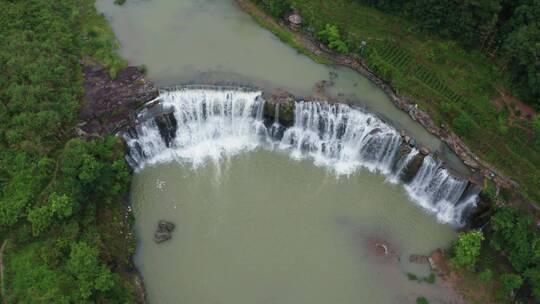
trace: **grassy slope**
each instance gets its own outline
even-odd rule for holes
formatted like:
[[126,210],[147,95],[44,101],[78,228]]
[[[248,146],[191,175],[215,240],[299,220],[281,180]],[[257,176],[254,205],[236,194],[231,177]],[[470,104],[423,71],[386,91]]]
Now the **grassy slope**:
[[[523,193],[529,200],[540,202],[540,149],[534,146],[530,129],[530,121],[512,118],[512,108],[498,112],[490,100],[500,97],[497,88],[504,87],[505,79],[495,64],[478,51],[466,51],[452,42],[442,40],[421,32],[415,25],[399,17],[383,13],[375,9],[347,0],[291,0],[293,7],[299,10],[306,23],[317,31],[328,23],[338,25],[353,53],[359,54],[361,40],[367,41],[366,61],[377,73],[391,83],[399,94],[410,97],[422,108],[428,111],[435,120],[453,128],[478,155],[494,165],[519,183]],[[465,118],[470,124],[465,128],[459,128],[456,117]]]

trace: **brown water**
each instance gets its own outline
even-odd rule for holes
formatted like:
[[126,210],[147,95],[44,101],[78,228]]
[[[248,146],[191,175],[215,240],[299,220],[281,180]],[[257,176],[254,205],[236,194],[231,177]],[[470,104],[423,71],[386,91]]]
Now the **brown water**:
[[[194,170],[189,165],[177,162],[149,167],[135,175],[132,188],[132,201],[136,214],[136,227],[139,243],[135,261],[144,278],[150,303],[228,303],[232,304],[271,303],[315,304],[342,303],[414,303],[419,294],[425,296],[433,303],[455,303],[456,297],[443,286],[408,281],[406,272],[428,276],[428,265],[412,265],[407,260],[411,253],[427,254],[437,247],[446,246],[455,238],[455,232],[448,226],[437,223],[435,218],[410,201],[402,187],[387,183],[384,176],[362,171],[349,177],[337,177],[329,171],[315,166],[309,160],[295,161],[283,154],[257,150],[249,154],[243,153],[217,163],[211,162]],[[397,127],[405,129],[430,148],[444,152],[444,145],[392,104],[385,94],[360,75],[347,68],[322,66],[299,54],[253,22],[249,16],[237,9],[231,0],[128,0],[124,6],[115,6],[111,0],[97,0],[97,6],[109,19],[122,46],[120,53],[133,64],[146,64],[151,79],[161,86],[188,83],[229,82],[251,84],[267,89],[282,88],[297,94],[311,95],[315,82],[334,79],[333,94],[343,94],[356,100],[359,105],[377,114]],[[158,219],[172,220],[177,225],[171,241],[157,246],[152,240]],[[387,256],[376,256],[381,244],[388,245],[392,253]],[[465,171],[456,157],[448,153],[447,158],[458,170]]]

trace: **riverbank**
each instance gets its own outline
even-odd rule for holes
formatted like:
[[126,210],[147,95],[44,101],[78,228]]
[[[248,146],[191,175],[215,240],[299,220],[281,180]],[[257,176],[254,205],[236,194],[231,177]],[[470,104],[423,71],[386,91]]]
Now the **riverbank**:
[[[302,53],[310,52],[312,57],[321,58],[325,61],[331,60],[336,64],[347,66],[362,74],[387,93],[396,106],[406,112],[423,126],[431,133],[439,138],[447,144],[449,148],[459,156],[467,166],[493,182],[499,188],[508,190],[502,192],[508,197],[508,193],[512,193],[513,199],[519,201],[524,189],[534,190],[529,183],[535,180],[518,178],[519,185],[511,179],[522,171],[508,170],[508,166],[503,166],[499,161],[495,162],[497,167],[502,167],[507,172],[513,172],[508,176],[499,171],[492,165],[475,154],[480,151],[482,156],[486,156],[485,149],[478,149],[475,145],[474,150],[469,147],[471,138],[466,138],[467,143],[449,128],[451,124],[442,123],[440,115],[432,116],[434,103],[429,107],[425,106],[426,100],[408,97],[414,95],[407,91],[404,95],[402,89],[395,89],[393,81],[389,82],[374,73],[365,59],[355,54],[342,55],[329,49],[313,38],[311,34],[305,31],[293,31],[289,28],[284,20],[276,20],[267,14],[250,0],[237,0],[236,2],[240,8],[250,14],[260,25],[265,27],[274,33],[281,32],[294,38],[295,43],[302,46]],[[487,140],[488,135],[484,134],[473,141],[476,144],[481,141]],[[511,166],[519,166],[522,162],[512,161]],[[522,170],[535,170],[520,166]],[[537,209],[536,205],[530,204],[533,209]],[[527,154],[531,157],[535,154]],[[522,186],[525,182],[526,187]]]

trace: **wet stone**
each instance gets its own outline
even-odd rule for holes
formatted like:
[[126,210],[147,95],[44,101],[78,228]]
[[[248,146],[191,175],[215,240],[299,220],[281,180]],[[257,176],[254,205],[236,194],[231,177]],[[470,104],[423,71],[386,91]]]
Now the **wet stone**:
[[163,220],[158,221],[158,226],[157,230],[154,235],[154,241],[159,244],[160,243],[170,240],[172,237],[172,231],[173,231],[175,227],[174,223]]

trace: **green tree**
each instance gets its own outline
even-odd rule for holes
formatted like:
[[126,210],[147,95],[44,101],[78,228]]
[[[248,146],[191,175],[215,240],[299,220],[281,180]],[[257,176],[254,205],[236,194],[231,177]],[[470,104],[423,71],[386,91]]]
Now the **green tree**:
[[475,270],[476,263],[480,254],[481,246],[484,237],[481,231],[473,231],[466,233],[459,233],[457,243],[455,247],[455,252],[454,256],[452,260],[457,266],[467,268],[470,272]]
[[43,232],[49,229],[53,222],[53,218],[52,213],[48,205],[35,208],[31,209],[28,214],[28,220],[32,225],[32,229],[34,236],[38,236]]
[[466,114],[462,113],[452,121],[452,125],[456,132],[460,135],[464,136],[468,134],[469,134],[473,125],[473,122],[470,117]]
[[499,279],[499,296],[503,298],[506,297],[510,296],[516,289],[520,288],[523,283],[523,280],[521,276],[514,274],[503,274]]
[[97,249],[89,245],[85,242],[81,241],[72,246],[70,255],[67,264],[67,270],[76,280],[79,290],[78,296],[80,300],[86,300],[90,298],[94,292],[99,291],[105,292],[109,290],[115,285],[110,270],[100,263]]
[[331,48],[341,53],[348,53],[348,48],[345,42],[342,40],[339,28],[335,25],[326,24],[325,28],[317,33],[317,38],[326,44]]

